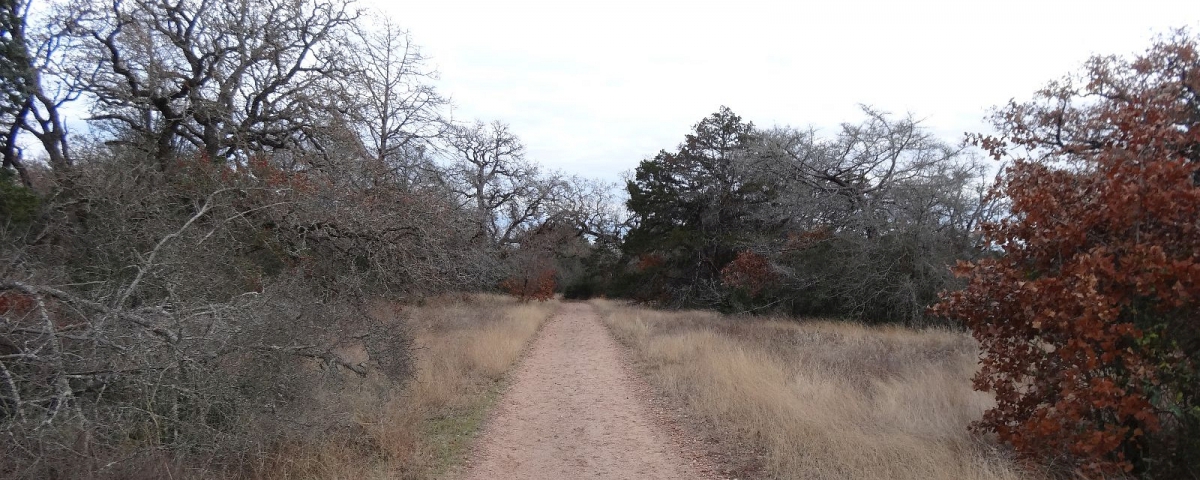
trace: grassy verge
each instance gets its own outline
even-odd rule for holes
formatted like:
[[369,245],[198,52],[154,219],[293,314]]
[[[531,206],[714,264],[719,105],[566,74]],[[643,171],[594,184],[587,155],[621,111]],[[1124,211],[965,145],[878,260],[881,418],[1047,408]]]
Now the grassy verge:
[[967,427],[994,401],[988,396],[972,390],[970,380],[976,368],[977,349],[971,337],[956,332],[888,327],[873,328],[851,323],[732,317],[706,312],[663,312],[636,308],[610,301],[593,300],[610,331],[633,351],[653,385],[701,423],[718,444],[749,445],[762,455],[757,476],[780,478],[845,479],[881,478],[900,479],[1006,479],[1029,478],[1004,450],[969,432]]
[[448,311],[426,316],[413,322],[417,332],[417,375],[409,391],[416,411],[422,413],[421,428],[422,434],[415,465],[419,477],[439,476],[460,462],[500,393],[501,381],[516,362],[541,325],[557,308],[557,302],[520,304],[507,297],[486,296],[469,311]]
[[337,392],[329,403],[348,407],[328,409],[328,415],[346,415],[351,427],[335,432],[315,432],[313,437],[281,449],[273,462],[263,465],[258,476],[265,479],[319,478],[323,479],[440,478],[460,463],[500,392],[502,381],[541,326],[557,308],[557,302],[521,304],[510,298],[492,295],[446,296],[426,302],[425,306],[397,309],[398,321],[403,321],[414,338],[414,377],[401,387],[386,388],[368,379],[362,386]]

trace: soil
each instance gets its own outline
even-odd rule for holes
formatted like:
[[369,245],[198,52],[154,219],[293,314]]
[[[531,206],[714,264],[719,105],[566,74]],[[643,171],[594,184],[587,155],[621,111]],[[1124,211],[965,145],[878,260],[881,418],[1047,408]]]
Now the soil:
[[678,438],[681,429],[671,427],[660,408],[653,408],[652,395],[623,359],[622,350],[601,323],[591,305],[580,303],[567,303],[542,329],[523,362],[517,367],[510,384],[478,441],[474,455],[465,472],[466,479],[573,479],[577,478],[680,479],[714,478],[704,456],[689,448],[696,440]]

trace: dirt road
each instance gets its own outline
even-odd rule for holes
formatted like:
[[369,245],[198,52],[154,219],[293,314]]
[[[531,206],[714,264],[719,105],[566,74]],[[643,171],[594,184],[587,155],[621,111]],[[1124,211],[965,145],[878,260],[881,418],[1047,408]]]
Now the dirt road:
[[587,478],[639,479],[692,479],[705,477],[659,423],[651,410],[641,386],[627,366],[622,364],[620,348],[605,329],[589,304],[572,303],[566,305],[543,329],[529,353],[517,370],[511,384],[482,434],[473,460],[466,473],[467,479],[564,479]]

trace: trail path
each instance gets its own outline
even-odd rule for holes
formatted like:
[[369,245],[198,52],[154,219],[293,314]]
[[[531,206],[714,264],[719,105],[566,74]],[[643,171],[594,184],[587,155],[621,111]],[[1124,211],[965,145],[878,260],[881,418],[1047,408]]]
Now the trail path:
[[466,479],[565,479],[588,478],[638,479],[693,479],[706,477],[661,425],[647,401],[644,389],[627,366],[622,363],[620,348],[601,324],[591,305],[569,302],[544,327],[528,355],[516,371],[511,384],[479,439],[473,463],[466,471]]

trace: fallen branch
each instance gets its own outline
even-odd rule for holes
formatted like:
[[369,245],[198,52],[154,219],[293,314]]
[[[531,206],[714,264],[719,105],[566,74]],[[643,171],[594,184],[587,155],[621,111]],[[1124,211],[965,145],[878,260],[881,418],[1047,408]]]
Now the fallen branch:
[[330,351],[319,352],[305,351],[305,350],[316,347],[316,345],[306,345],[285,347],[272,345],[268,346],[261,345],[254,348],[261,351],[286,353],[298,356],[323,360],[328,365],[341,366],[355,373],[361,377],[367,377],[368,371],[363,364],[355,365],[348,362],[343,359],[338,355]]
[[178,343],[179,335],[167,328],[133,313],[123,310],[119,311],[97,302],[81,298],[61,290],[50,287],[26,285],[20,282],[6,282],[0,284],[0,290],[17,290],[40,299],[43,294],[68,303],[86,307],[101,313],[114,316],[130,322],[142,327],[171,343]]

